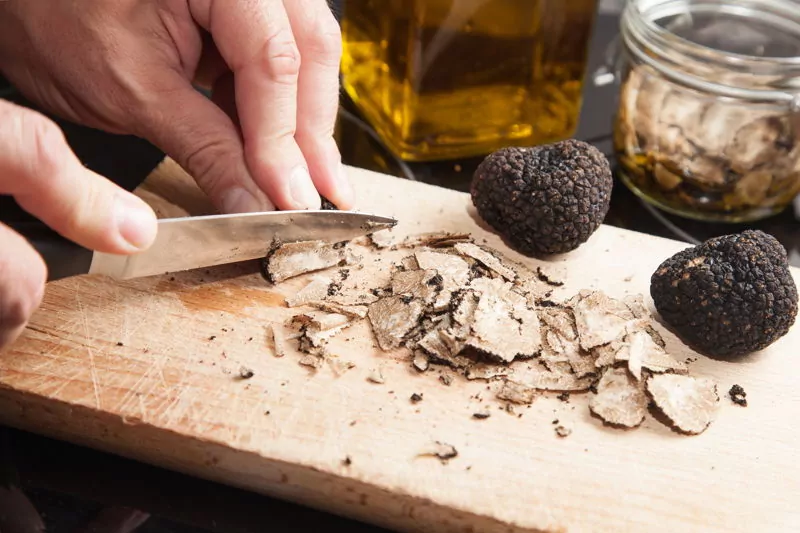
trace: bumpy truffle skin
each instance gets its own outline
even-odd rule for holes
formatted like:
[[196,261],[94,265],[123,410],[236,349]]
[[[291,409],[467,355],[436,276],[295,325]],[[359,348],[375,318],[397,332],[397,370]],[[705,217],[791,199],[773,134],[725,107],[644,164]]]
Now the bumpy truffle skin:
[[480,217],[507,240],[508,244],[522,254],[535,257],[570,252],[586,242],[601,224],[609,209],[613,181],[609,163],[603,154],[593,146],[581,141],[571,139],[551,144],[530,148],[508,147],[488,155],[475,171],[471,186],[471,197]]
[[741,233],[713,238],[695,247],[681,251],[664,261],[652,275],[650,291],[657,310],[664,320],[686,343],[697,351],[716,358],[733,358],[764,349],[787,333],[795,321],[798,305],[798,291],[789,269],[786,249],[773,237],[759,230],[748,230]]
[[331,201],[324,197],[321,197],[321,210],[339,210],[336,205],[331,202]]

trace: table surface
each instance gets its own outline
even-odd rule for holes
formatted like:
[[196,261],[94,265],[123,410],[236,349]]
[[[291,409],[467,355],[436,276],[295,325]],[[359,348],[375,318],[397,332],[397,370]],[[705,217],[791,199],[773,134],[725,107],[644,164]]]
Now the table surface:
[[[45,531],[52,533],[199,533],[203,532],[236,533],[263,532],[267,523],[271,532],[342,528],[353,533],[382,531],[334,516],[79,447],[8,428],[0,429],[0,500],[0,531],[18,533]],[[364,129],[345,99],[337,133],[346,163],[460,190],[466,190],[477,159],[433,164],[408,165],[396,161]],[[137,139],[107,135],[60,122],[77,154],[94,170],[123,182],[135,183],[161,160],[161,153]],[[740,229],[734,226],[697,223],[662,214],[648,208],[623,186],[616,186],[607,224],[691,242]],[[610,155],[610,127],[616,87],[594,87],[588,78],[584,110],[576,137],[592,142]],[[800,267],[800,230],[793,211],[789,211],[755,225],[779,238],[790,252],[792,263]],[[600,65],[606,45],[615,36],[617,21],[614,2],[603,5],[591,49],[589,73]],[[9,526],[9,517],[16,517],[28,526]]]

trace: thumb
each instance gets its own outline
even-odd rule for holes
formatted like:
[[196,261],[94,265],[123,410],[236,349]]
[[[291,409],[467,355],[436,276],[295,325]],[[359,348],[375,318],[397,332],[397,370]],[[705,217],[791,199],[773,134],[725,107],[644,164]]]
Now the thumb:
[[20,206],[66,238],[93,250],[110,253],[133,253],[148,247],[155,238],[157,227],[155,214],[145,202],[99,175],[85,168],[70,149],[61,131],[55,123],[38,113],[0,100],[0,193],[12,195]]
[[[147,108],[138,122],[139,134],[164,151],[188,172],[208,196],[219,211],[226,213],[270,211],[275,209],[275,205],[253,179],[245,160],[243,145],[239,130],[225,110],[194,89],[188,82],[181,78],[174,81],[178,89],[166,92],[170,96],[161,98]],[[234,115],[233,110],[227,109]]]

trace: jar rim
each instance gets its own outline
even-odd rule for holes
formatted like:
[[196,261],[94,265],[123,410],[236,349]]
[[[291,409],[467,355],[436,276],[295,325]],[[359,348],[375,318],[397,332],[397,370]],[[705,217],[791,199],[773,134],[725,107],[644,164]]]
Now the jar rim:
[[788,21],[794,26],[794,30],[800,38],[800,7],[796,2],[789,0],[708,0],[694,5],[690,0],[628,0],[626,10],[633,10],[641,21],[653,35],[667,39],[680,41],[682,45],[700,49],[709,54],[716,54],[721,59],[748,61],[768,62],[793,66],[800,66],[800,56],[760,56],[724,51],[701,44],[675,34],[654,22],[668,15],[691,14],[716,8],[720,12],[731,14],[740,14],[745,10],[758,17],[760,21],[767,22]]
[[[674,80],[689,86],[704,90],[712,89],[723,95],[738,98],[758,99],[768,101],[790,101],[793,108],[800,108],[800,56],[761,56],[730,52],[708,46],[681,36],[658,24],[657,21],[670,16],[688,15],[710,11],[737,15],[748,14],[762,22],[779,24],[800,36],[800,11],[796,2],[788,0],[705,0],[694,3],[690,0],[628,0],[622,16],[621,27],[621,38],[627,44],[627,49],[643,61],[662,71],[667,71]],[[777,86],[767,85],[755,88],[745,88],[712,81],[705,79],[697,73],[714,66],[758,80],[758,76],[770,76],[779,80]],[[695,67],[695,72],[691,72],[691,66]]]

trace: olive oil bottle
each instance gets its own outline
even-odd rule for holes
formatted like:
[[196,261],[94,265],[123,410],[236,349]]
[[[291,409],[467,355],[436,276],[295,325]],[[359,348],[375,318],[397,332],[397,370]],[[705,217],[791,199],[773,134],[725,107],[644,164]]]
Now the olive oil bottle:
[[342,80],[345,90],[391,151],[406,161],[430,161],[483,155],[504,146],[550,143],[571,136],[577,126],[590,37],[596,13],[596,0],[345,0],[341,23],[343,36]]

